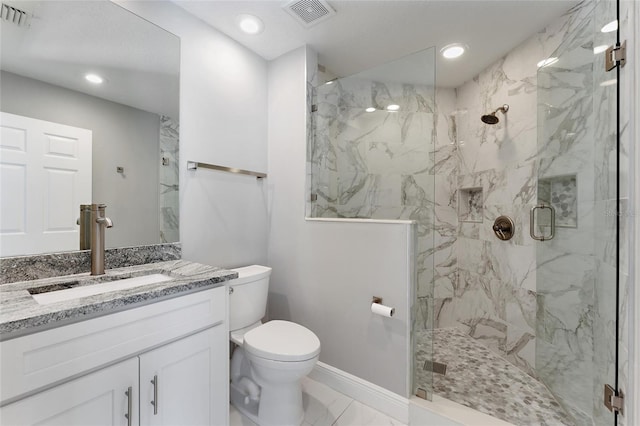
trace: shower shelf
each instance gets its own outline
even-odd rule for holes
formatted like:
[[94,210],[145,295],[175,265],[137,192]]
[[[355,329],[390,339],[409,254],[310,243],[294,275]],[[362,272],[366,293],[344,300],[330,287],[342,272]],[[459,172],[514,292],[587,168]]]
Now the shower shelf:
[[462,222],[474,222],[481,223],[483,220],[483,192],[482,188],[477,187],[473,188],[460,188],[459,193],[459,205],[458,210],[459,220]]
[[241,169],[222,166],[199,162],[191,161],[187,161],[187,170],[196,170],[199,168],[203,168],[226,172],[230,173],[248,175],[256,177],[258,179],[266,178],[267,174],[259,172],[250,171]]

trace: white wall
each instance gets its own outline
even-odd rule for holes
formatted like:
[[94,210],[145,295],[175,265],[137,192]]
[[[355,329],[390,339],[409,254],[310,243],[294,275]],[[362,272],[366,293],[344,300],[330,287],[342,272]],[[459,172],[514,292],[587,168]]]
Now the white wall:
[[[124,247],[160,243],[158,212],[159,141],[160,117],[155,114],[57,86],[3,71],[0,81],[2,95],[0,105],[2,111],[47,121],[88,129],[92,131],[92,201],[107,204],[107,215],[114,223],[114,227],[105,232],[106,247]],[[118,166],[124,167],[126,173],[120,174],[115,171]]]
[[[271,319],[288,319],[306,326],[317,334],[321,342],[321,361],[404,396],[408,394],[409,337],[409,302],[413,246],[412,225],[406,223],[340,222],[305,221],[306,91],[306,62],[313,62],[314,52],[303,47],[269,62],[269,177],[270,215],[268,263],[273,269],[269,299],[269,315]],[[384,303],[396,307],[395,318],[385,318],[373,315],[369,309],[373,295],[383,297]]]
[[264,172],[267,168],[267,64],[260,57],[170,2],[113,1],[181,38],[180,114],[180,231],[184,259],[224,267],[231,267],[266,262],[267,220],[266,183],[255,178],[202,169],[194,172],[186,170],[186,161],[195,161]]

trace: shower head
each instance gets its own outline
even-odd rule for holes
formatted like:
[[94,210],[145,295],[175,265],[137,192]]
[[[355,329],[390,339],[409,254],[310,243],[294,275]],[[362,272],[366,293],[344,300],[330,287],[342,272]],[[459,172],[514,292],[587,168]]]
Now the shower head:
[[491,113],[486,115],[481,116],[481,121],[487,124],[493,125],[498,123],[499,119],[496,115],[497,112],[500,111],[504,114],[509,110],[509,106],[508,104],[504,104],[504,105],[500,107]]

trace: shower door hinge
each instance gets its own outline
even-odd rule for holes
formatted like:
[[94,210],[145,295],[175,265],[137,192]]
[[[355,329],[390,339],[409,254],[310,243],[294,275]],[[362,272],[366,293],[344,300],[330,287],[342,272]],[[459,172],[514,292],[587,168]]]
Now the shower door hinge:
[[616,393],[615,389],[609,385],[605,383],[604,390],[604,404],[609,411],[613,412],[617,412],[623,415],[624,399],[624,395],[621,390]]
[[613,70],[617,66],[624,67],[626,63],[626,40],[621,45],[617,44],[608,48],[605,53],[605,68],[607,72]]

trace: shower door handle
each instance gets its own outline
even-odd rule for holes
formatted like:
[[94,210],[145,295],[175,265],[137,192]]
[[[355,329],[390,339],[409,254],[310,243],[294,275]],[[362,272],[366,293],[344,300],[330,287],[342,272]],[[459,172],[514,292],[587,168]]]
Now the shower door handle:
[[[530,236],[535,240],[542,241],[546,241],[550,240],[554,238],[555,230],[555,209],[551,205],[541,204],[531,208],[530,213]],[[535,212],[539,209],[543,210],[547,208],[550,212],[550,235],[546,236],[545,235],[539,236],[535,234]]]

